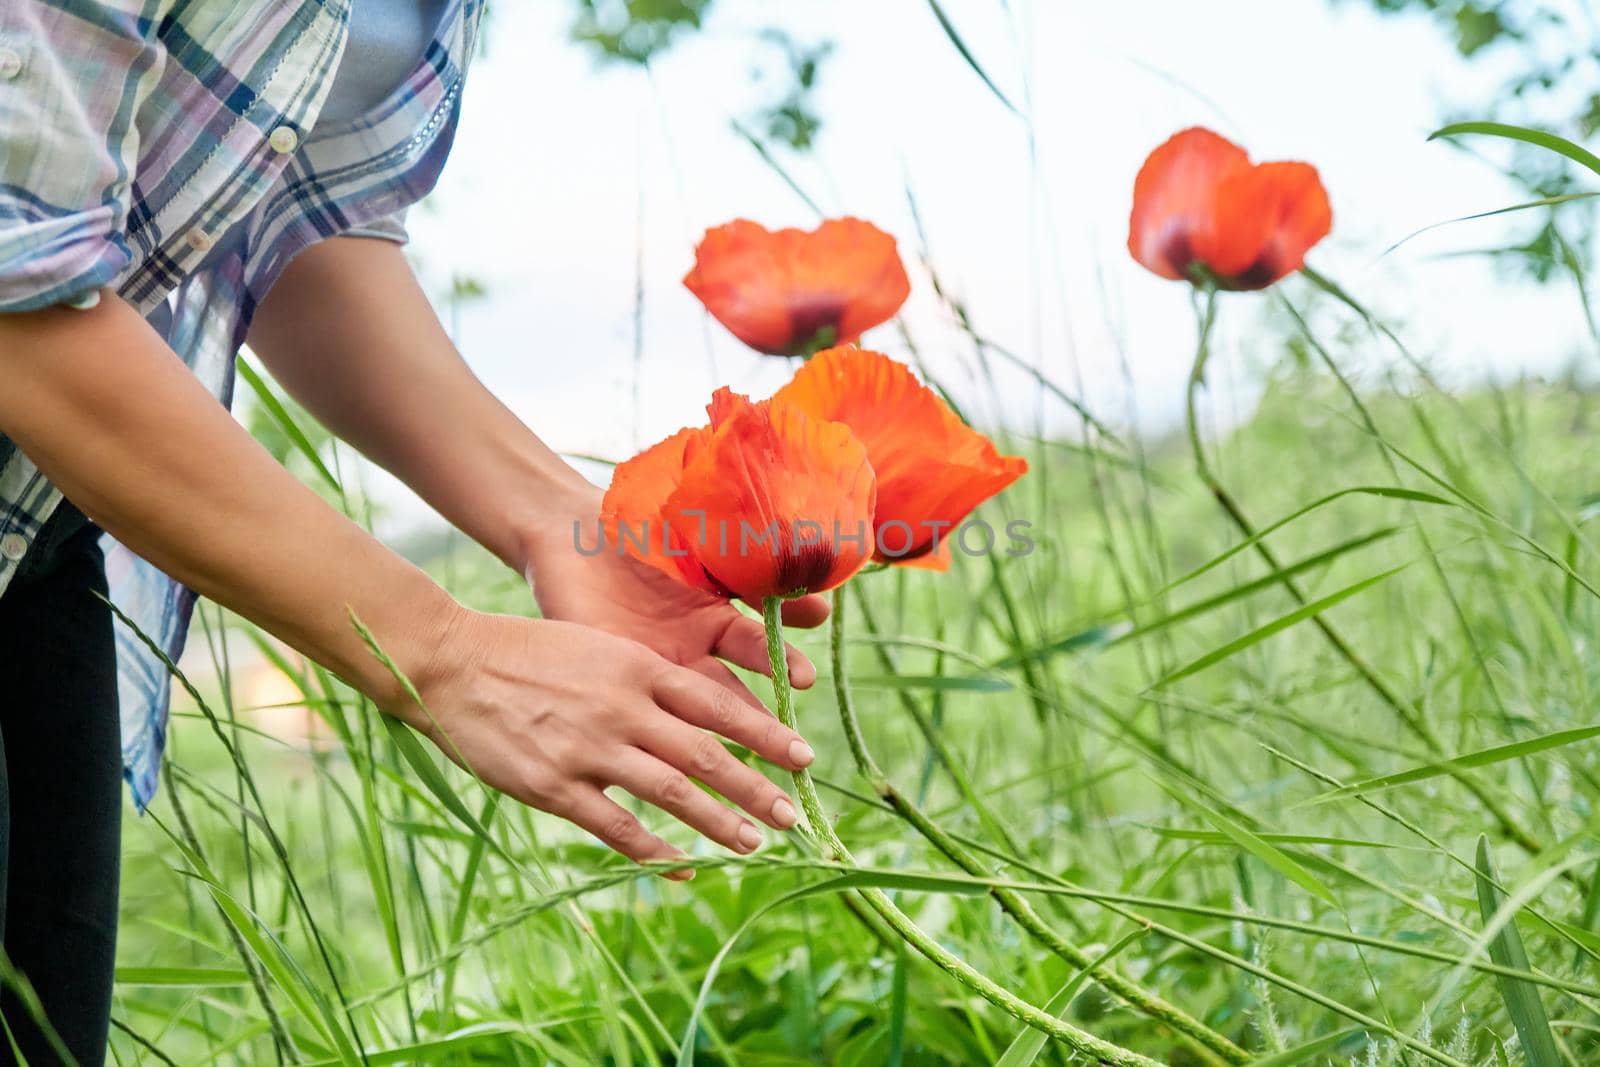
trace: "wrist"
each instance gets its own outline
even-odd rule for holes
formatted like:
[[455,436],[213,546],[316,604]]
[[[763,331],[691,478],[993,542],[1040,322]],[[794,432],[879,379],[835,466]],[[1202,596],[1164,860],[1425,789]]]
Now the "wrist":
[[470,631],[473,612],[418,570],[412,587],[396,595],[383,597],[383,608],[370,618],[356,608],[351,609],[371,636],[375,651],[363,639],[357,653],[365,658],[351,679],[382,711],[429,735],[433,732],[432,715],[437,713],[435,694],[445,688],[449,678],[471,671],[473,642],[465,636]]
[[583,543],[592,543],[595,536],[594,525],[599,516],[603,490],[585,481],[562,486],[540,497],[536,509],[516,521],[515,554],[507,562],[526,578],[531,578],[540,561],[554,553],[570,551],[580,535]]

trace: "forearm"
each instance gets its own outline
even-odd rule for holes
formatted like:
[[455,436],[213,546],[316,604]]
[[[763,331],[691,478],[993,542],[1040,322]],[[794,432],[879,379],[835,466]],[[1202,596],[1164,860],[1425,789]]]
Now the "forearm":
[[569,530],[571,521],[593,509],[598,492],[542,442],[480,383],[454,349],[397,244],[375,239],[335,238],[308,249],[292,262],[260,307],[248,340],[276,378],[328,428],[408,484],[450,521],[518,571],[526,572],[531,537]]
[[236,611],[333,670],[390,710],[408,714],[394,678],[371,655],[348,621],[354,609],[405,671],[422,672],[459,606],[420,570],[396,556],[297,482],[230,417],[131,308],[109,295],[92,311],[54,309],[0,317],[0,427],[80,509],[136,552],[198,592]]

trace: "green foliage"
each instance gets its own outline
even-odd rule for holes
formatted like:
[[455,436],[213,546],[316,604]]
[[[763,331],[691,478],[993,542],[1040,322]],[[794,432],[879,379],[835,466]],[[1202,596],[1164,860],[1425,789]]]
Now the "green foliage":
[[[768,146],[785,146],[796,153],[810,151],[823,124],[815,99],[821,67],[835,49],[832,41],[800,42],[775,21],[757,32],[755,40],[766,47],[751,68],[752,80],[772,86],[739,126],[765,151]],[[573,0],[577,9],[571,32],[573,40],[595,50],[603,61],[643,66],[703,28],[712,0]],[[777,55],[778,63],[771,62],[766,55]]]
[[[1581,142],[1600,132],[1600,45],[1592,17],[1583,4],[1555,6],[1538,0],[1367,0],[1376,10],[1390,15],[1409,14],[1427,17],[1449,36],[1461,57],[1503,74],[1497,87],[1480,101],[1458,100],[1442,118],[1450,122],[1480,119],[1553,129]],[[1594,205],[1584,204],[1569,218],[1565,232],[1554,215],[1543,215],[1525,237],[1486,252],[1513,273],[1544,282],[1566,276],[1566,259],[1572,252],[1571,232],[1589,232],[1595,221]],[[1593,181],[1547,153],[1524,147],[1514,153],[1507,174],[1534,198],[1565,197],[1593,187]],[[1589,248],[1577,247],[1585,271],[1593,264]]]
[[571,32],[574,40],[594,47],[605,60],[643,65],[668,47],[683,33],[698,30],[712,0],[575,0],[578,10]]
[[[985,517],[1030,517],[1041,548],[998,568],[959,557],[951,575],[893,572],[860,578],[881,636],[856,627],[847,648],[866,738],[891,779],[923,788],[922,805],[1076,943],[1273,1064],[1381,1063],[1448,1063],[1523,1062],[1535,1003],[1568,1064],[1600,1057],[1590,1009],[1600,1001],[1593,812],[1600,803],[1600,669],[1591,651],[1600,602],[1562,568],[1594,585],[1600,558],[1583,503],[1596,497],[1600,395],[1527,383],[1455,398],[1425,385],[1361,395],[1377,435],[1353,415],[1353,398],[1324,373],[1284,360],[1253,419],[1218,444],[1214,462],[1293,575],[1386,678],[1424,711],[1446,747],[1437,757],[1418,744],[1304,620],[1240,645],[1297,607],[1194,481],[1185,450],[1152,441],[1113,464],[1096,448],[1035,447],[1032,474]],[[430,748],[407,743],[333,678],[284,658],[256,661],[235,644],[231,689],[201,661],[193,669],[220,730],[183,702],[173,725],[175,772],[148,818],[128,820],[118,1021],[178,1063],[275,1063],[267,997],[297,1061],[478,1064],[639,1064],[680,1062],[693,1016],[692,1063],[965,1065],[1001,1061],[1065,1065],[1063,1051],[882,940],[849,908],[840,873],[782,838],[751,861],[697,847],[704,870],[685,887],[644,875],[561,822],[491,798]],[[797,703],[840,834],[898,904],[953,952],[1036,1006],[1163,1063],[1206,1063],[1193,1049],[1024,936],[989,896],[862,789],[837,724],[826,676]],[[1479,911],[1487,883],[1472,843],[1494,824],[1453,774],[1467,776],[1564,856],[1554,868],[1497,839],[1492,913],[1512,905],[1516,925]],[[521,580],[461,543],[430,566],[476,607],[528,611]],[[254,703],[287,701],[319,740],[307,743]],[[300,885],[340,980],[333,984],[287,876]],[[263,799],[257,808],[222,742],[229,732]],[[195,841],[175,844],[174,796],[183,800]],[[939,753],[951,756],[987,811],[975,811]],[[1177,669],[1227,648],[1207,669],[1152,689]],[[1331,604],[1328,599],[1410,561],[1406,568]],[[123,1062],[141,1062],[127,1033],[115,1038]],[[651,824],[687,846],[690,838],[658,814]],[[1417,462],[1392,474],[1381,448]],[[823,664],[819,639],[792,633]],[[925,715],[936,751],[907,707]]]
[[[834,46],[830,40],[808,46],[798,42],[780,28],[768,28],[760,34],[763,40],[781,50],[786,60],[786,76],[781,96],[757,110],[754,123],[763,133],[766,141],[785,144],[794,151],[803,152],[811,149],[822,124],[814,100],[818,76],[823,62],[832,54]],[[765,69],[757,67],[757,77],[765,76]]]

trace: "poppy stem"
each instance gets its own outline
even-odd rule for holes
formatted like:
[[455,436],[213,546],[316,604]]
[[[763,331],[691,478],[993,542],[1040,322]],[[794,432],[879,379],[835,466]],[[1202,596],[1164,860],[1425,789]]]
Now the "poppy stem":
[[[1040,944],[1078,970],[1087,971],[1104,989],[1149,1016],[1163,1022],[1195,1044],[1194,1051],[1210,1064],[1244,1064],[1251,1055],[1226,1037],[1155,994],[1128,980],[1106,963],[1098,963],[1051,927],[1023,895],[1008,887],[991,886],[990,893],[1003,911]],[[970,875],[992,879],[996,874],[905,795],[900,792],[879,767],[868,748],[854,707],[845,657],[846,601],[843,588],[834,590],[830,635],[830,660],[837,706],[847,741],[860,773],[869,781],[875,793],[936,848]]]
[[[777,716],[783,724],[793,730],[797,729],[781,617],[782,597],[766,597],[763,601],[763,616]],[[824,858],[850,859],[841,844],[836,848],[831,843],[836,840],[833,836],[814,781],[805,767],[791,773],[808,826],[823,850]]]
[[[1198,475],[1225,514],[1248,540],[1256,537],[1256,529],[1232,494],[1223,486],[1209,464],[1198,429],[1197,399],[1210,353],[1210,339],[1215,318],[1217,289],[1207,286],[1203,309],[1197,309],[1198,333],[1196,355],[1188,382],[1186,406],[1186,428]],[[1409,731],[1437,754],[1447,750],[1419,707],[1391,687],[1325,616],[1317,612],[1309,619],[1339,656],[1356,672],[1371,691],[1398,716]],[[1464,787],[1496,822],[1504,834],[1530,854],[1539,855],[1544,844],[1521,825],[1485,787],[1457,767],[1449,771],[1451,777]],[[1275,554],[1261,539],[1252,544],[1257,555],[1275,574],[1284,571]],[[1280,582],[1299,607],[1309,603],[1307,598],[1294,578],[1282,574]]]
[[[903,940],[961,984],[1020,1021],[1064,1043],[1095,1062],[1112,1067],[1159,1067],[1156,1061],[1106,1041],[1024,1001],[952,953],[911,920],[880,888],[861,889],[861,896]],[[763,613],[778,718],[793,730],[796,724],[781,622],[781,597],[768,597],[763,599]],[[847,865],[856,866],[853,856],[834,830],[822,806],[809,770],[802,768],[791,773],[807,819],[809,832],[826,854]]]

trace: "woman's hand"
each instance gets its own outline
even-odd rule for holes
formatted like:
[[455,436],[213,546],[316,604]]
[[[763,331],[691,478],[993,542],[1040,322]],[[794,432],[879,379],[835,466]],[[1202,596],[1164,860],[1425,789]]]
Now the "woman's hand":
[[[572,821],[617,851],[637,861],[675,859],[683,854],[652,833],[602,791],[615,785],[671,814],[704,835],[743,855],[754,851],[763,841],[758,827],[696,786],[699,781],[774,829],[793,827],[797,817],[791,800],[761,773],[737,760],[708,730],[739,743],[786,770],[810,764],[813,752],[793,731],[701,674],[669,662],[637,643],[574,623],[483,614],[462,608],[446,625],[435,655],[414,681],[426,708],[396,709],[399,716],[429,737],[450,757],[491,786],[517,800]],[[689,878],[693,871],[678,871],[672,877]]]
[[[576,548],[573,523],[577,523],[585,547],[593,546],[601,495],[586,487],[550,513],[571,517],[547,522],[538,535],[528,538],[527,575],[544,617],[586,624],[638,642],[674,663],[687,667],[736,693],[751,706],[765,710],[761,702],[721,660],[770,677],[770,663],[762,621],[742,614],[732,603],[681,584],[606,545],[598,554],[584,555]],[[828,618],[828,602],[820,596],[806,596],[783,604],[784,624],[802,628],[814,628]],[[817,673],[808,658],[791,646],[786,646],[791,683],[802,690],[813,685]]]

